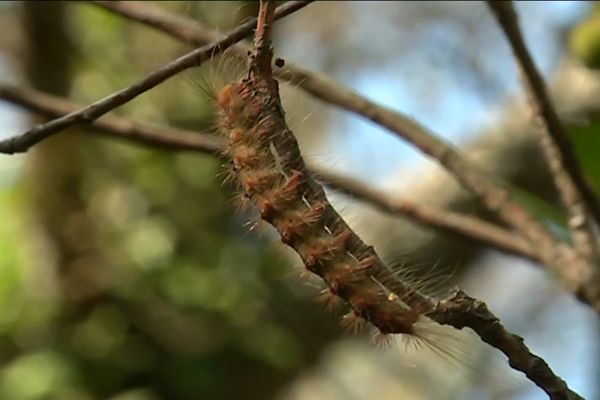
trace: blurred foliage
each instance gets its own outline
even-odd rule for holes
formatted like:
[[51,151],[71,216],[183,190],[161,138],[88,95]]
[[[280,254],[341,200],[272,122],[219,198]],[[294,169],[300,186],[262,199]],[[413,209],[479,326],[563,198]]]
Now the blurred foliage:
[[600,119],[596,117],[587,121],[583,124],[577,125],[573,125],[569,127],[569,135],[574,147],[577,157],[580,162],[583,169],[590,182],[593,186],[597,193],[600,193],[600,163],[598,158],[600,147]]
[[571,32],[569,40],[572,52],[589,68],[600,69],[600,7],[596,4],[593,12],[590,13],[587,18],[580,22]]
[[[234,214],[233,193],[222,185],[220,161],[210,156],[166,152],[89,136],[82,130],[54,138],[35,149],[27,159],[22,184],[1,186],[0,199],[0,359],[0,399],[13,400],[70,399],[113,399],[118,400],[268,398],[299,369],[319,354],[320,348],[339,333],[334,321],[321,312],[305,294],[279,288],[290,273],[289,260],[268,245],[270,238],[249,233],[245,222],[253,216]],[[21,14],[31,47],[23,65],[33,86],[85,102],[92,101],[130,83],[188,48],[150,30],[90,5],[55,2],[18,4],[1,12]],[[135,119],[171,124],[201,131],[209,131],[213,123],[210,101],[192,85],[200,73],[215,75],[214,64],[170,82],[117,110]],[[225,29],[254,9],[236,2],[208,4],[177,2],[160,4]],[[52,45],[44,43],[44,35],[51,39]]]
[[[578,122],[567,125],[567,131],[577,158],[586,177],[597,193],[600,193],[600,162],[598,162],[598,156],[600,148],[600,119],[596,118],[592,118],[582,123]],[[527,208],[534,215],[546,223],[551,230],[565,241],[569,240],[569,230],[567,224],[566,214],[561,210],[559,205],[554,205],[527,191],[523,190],[516,186],[504,183],[519,202]]]

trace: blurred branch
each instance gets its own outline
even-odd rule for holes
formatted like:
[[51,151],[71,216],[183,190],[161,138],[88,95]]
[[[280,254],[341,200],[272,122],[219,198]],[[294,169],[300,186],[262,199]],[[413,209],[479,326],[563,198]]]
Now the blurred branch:
[[[198,66],[203,62],[224,51],[236,42],[252,34],[256,23],[255,19],[239,26],[213,43],[194,50],[176,59],[151,73],[136,83],[95,102],[88,106],[43,124],[38,125],[19,136],[0,141],[0,153],[10,154],[27,151],[30,147],[50,136],[72,126],[89,123],[106,113],[130,101],[139,95],[153,88],[167,79],[188,68]],[[275,18],[280,18],[309,4],[307,1],[295,1],[286,3],[278,8],[275,13]]]
[[434,310],[427,315],[440,324],[450,325],[458,329],[468,327],[474,330],[483,341],[500,350],[508,357],[510,366],[515,369],[524,372],[528,378],[545,391],[550,399],[563,400],[583,399],[578,394],[569,389],[567,385],[560,377],[556,376],[545,361],[531,352],[524,343],[522,338],[507,331],[500,322],[497,317],[490,312],[485,303],[479,300],[470,297],[460,290],[455,290],[450,296],[438,302]]
[[488,1],[489,6],[496,17],[511,46],[515,56],[526,92],[540,126],[542,145],[556,184],[568,214],[568,223],[571,230],[575,247],[593,263],[598,261],[597,241],[594,233],[592,220],[588,216],[588,206],[594,215],[596,220],[600,222],[600,204],[593,190],[585,179],[567,135],[549,96],[544,82],[528,50],[519,27],[517,15],[511,2],[502,2]]
[[[468,190],[476,196],[483,205],[521,233],[534,247],[540,259],[548,266],[554,270],[570,289],[600,313],[600,291],[585,286],[591,269],[586,260],[566,244],[553,235],[545,225],[513,199],[509,192],[470,162],[449,144],[436,137],[418,123],[403,115],[370,101],[345,87],[324,76],[288,63],[281,69],[274,69],[273,74],[298,86],[319,99],[360,115],[386,128],[394,134],[406,140],[426,154],[434,158],[442,165]],[[201,44],[219,35],[184,17],[178,17],[144,3],[126,3],[96,2],[96,4],[129,18],[161,30],[187,43]],[[231,48],[235,56],[244,57],[250,47],[238,45]]]
[[[356,197],[392,214],[405,216],[420,224],[450,232],[474,241],[479,242],[508,253],[515,254],[534,261],[538,261],[536,254],[529,245],[517,236],[502,228],[478,218],[393,198],[348,177],[343,176],[324,168],[313,165],[309,169],[336,190]],[[110,115],[106,115],[92,122],[91,127],[96,129],[98,133],[119,138],[143,143],[164,149],[175,150],[185,150],[220,155],[225,143],[223,139],[214,135],[131,121],[125,118]],[[0,98],[48,117],[55,118],[71,113],[82,107],[65,99],[29,89],[18,88],[0,83]]]
[[373,205],[383,211],[392,214],[402,215],[408,217],[412,220],[422,224],[434,227],[453,234],[457,234],[471,240],[479,241],[483,244],[510,254],[515,254],[535,262],[540,261],[532,247],[520,237],[503,228],[472,216],[446,210],[443,211],[437,208],[402,200],[381,192],[353,178],[332,173],[326,173],[317,170],[317,174],[325,179],[325,185],[339,192],[347,194]]
[[[124,118],[110,115],[106,115],[92,122],[91,127],[97,129],[103,134],[119,138],[141,142],[165,149],[180,150],[188,150],[211,153],[218,153],[223,147],[223,140],[219,137],[212,135],[180,130],[164,126],[156,126],[146,123],[140,123]],[[30,89],[20,88],[6,84],[0,83],[0,98],[50,118],[58,118],[73,113],[82,108],[81,105],[65,99]]]

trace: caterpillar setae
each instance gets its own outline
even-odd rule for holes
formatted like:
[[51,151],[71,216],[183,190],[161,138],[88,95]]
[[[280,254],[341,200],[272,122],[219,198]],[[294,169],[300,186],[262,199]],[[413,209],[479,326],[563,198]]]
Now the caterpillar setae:
[[402,334],[420,337],[416,322],[434,307],[434,301],[402,281],[380,258],[371,246],[365,244],[350,228],[329,203],[321,186],[313,180],[307,171],[295,138],[286,123],[280,100],[277,81],[251,73],[239,82],[227,84],[218,94],[216,101],[221,119],[220,130],[227,136],[228,142],[225,152],[229,160],[230,178],[241,189],[241,195],[256,206],[262,219],[274,226],[279,233],[282,242],[294,249],[302,260],[306,269],[322,278],[329,288],[322,295],[328,303],[340,298],[352,309],[343,317],[342,324],[354,330],[368,322],[378,329],[380,338],[390,334]]

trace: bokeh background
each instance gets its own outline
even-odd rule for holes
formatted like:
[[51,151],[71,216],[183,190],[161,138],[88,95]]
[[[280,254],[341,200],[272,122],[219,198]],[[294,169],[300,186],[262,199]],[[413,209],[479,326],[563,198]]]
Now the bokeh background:
[[[402,344],[383,351],[372,346],[367,335],[349,335],[315,301],[320,282],[298,278],[299,260],[280,246],[268,228],[259,236],[244,226],[251,216],[234,213],[232,189],[222,185],[220,161],[208,155],[170,152],[92,135],[86,128],[76,128],[51,138],[24,155],[0,155],[0,399],[11,400],[374,399],[542,399],[543,393],[507,366],[503,357],[465,333],[446,332],[445,344],[455,357],[442,356],[426,349],[404,349]],[[276,55],[324,73],[387,106],[409,114],[458,147],[483,168],[511,183],[522,202],[560,233],[566,232],[555,192],[536,143],[536,137],[508,47],[484,3],[466,2],[317,2],[276,24],[275,41]],[[353,226],[391,263],[441,287],[457,284],[483,300],[578,392],[590,399],[599,399],[599,327],[595,315],[538,266],[379,212],[346,197],[330,193],[333,202]],[[191,47],[85,2],[6,2],[0,2],[0,79],[87,103],[127,86]],[[284,105],[307,160],[361,178],[395,196],[490,218],[440,167],[377,126],[311,98],[292,87],[284,87]],[[600,9],[589,2],[525,2],[516,4],[532,55],[547,78],[585,170],[597,187],[600,178],[600,63]],[[241,66],[217,60],[196,70],[185,72],[114,112],[134,119],[207,132],[215,125],[211,101],[197,86],[216,87]],[[184,15],[223,32],[257,13],[256,2],[148,2],[149,5]],[[0,139],[20,133],[41,119],[7,102],[0,102]]]

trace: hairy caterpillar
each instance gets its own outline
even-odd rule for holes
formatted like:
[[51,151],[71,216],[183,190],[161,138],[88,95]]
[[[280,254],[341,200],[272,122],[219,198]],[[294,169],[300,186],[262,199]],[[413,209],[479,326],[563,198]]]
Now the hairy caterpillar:
[[328,292],[322,295],[327,303],[335,303],[333,299],[342,298],[352,310],[343,317],[342,324],[353,330],[357,330],[368,321],[378,329],[380,338],[388,334],[404,334],[419,337],[417,321],[434,306],[434,301],[395,277],[390,268],[383,263],[372,247],[365,244],[348,226],[328,202],[322,189],[307,172],[295,138],[287,126],[280,103],[276,81],[270,81],[251,75],[239,82],[226,85],[217,95],[217,106],[221,116],[221,129],[228,137],[227,155],[230,160],[231,176],[242,191],[242,195],[255,205],[262,218],[277,229],[283,242],[294,249],[302,259],[307,270],[321,277],[328,285]]

